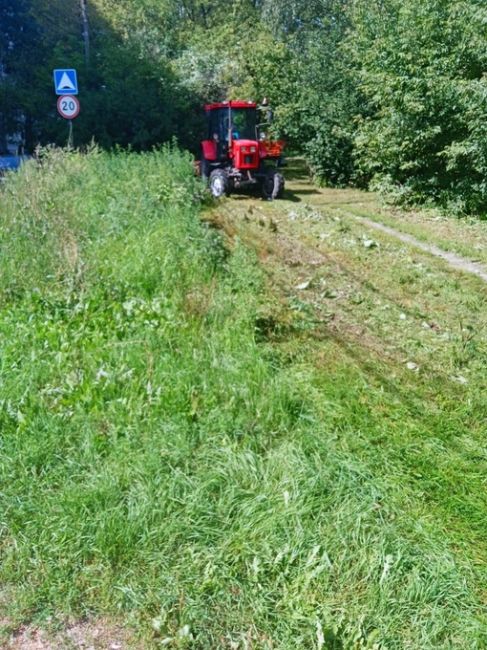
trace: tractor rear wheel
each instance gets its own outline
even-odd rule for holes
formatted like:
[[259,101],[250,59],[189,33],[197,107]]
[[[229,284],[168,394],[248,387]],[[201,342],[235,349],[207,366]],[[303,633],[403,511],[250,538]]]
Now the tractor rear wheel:
[[263,181],[262,185],[262,189],[263,197],[268,200],[272,200],[277,199],[282,197],[284,190],[285,180],[282,174],[274,170],[269,170],[266,175]]
[[229,181],[227,173],[222,169],[216,169],[211,172],[209,181],[209,185],[211,193],[214,198],[220,198],[229,194],[230,187],[229,186]]

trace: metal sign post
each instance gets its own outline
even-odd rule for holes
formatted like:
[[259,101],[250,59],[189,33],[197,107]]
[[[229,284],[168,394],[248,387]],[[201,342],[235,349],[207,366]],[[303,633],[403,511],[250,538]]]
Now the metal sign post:
[[74,121],[70,120],[68,122],[69,126],[68,131],[68,141],[67,145],[68,149],[72,149],[74,145],[73,136],[73,122]]

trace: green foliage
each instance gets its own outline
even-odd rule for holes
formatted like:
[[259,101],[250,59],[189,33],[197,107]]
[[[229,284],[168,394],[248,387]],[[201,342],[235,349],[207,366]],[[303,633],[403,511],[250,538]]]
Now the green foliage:
[[66,141],[65,122],[56,116],[50,77],[52,68],[68,65],[79,69],[82,111],[75,123],[75,144],[88,144],[92,138],[104,147],[120,144],[142,150],[176,136],[181,144],[197,152],[201,132],[202,104],[206,101],[232,97],[269,98],[275,110],[274,134],[286,137],[291,148],[307,155],[315,174],[333,183],[343,183],[353,177],[351,150],[352,118],[355,112],[356,96],[341,48],[347,21],[344,3],[338,0],[317,3],[289,2],[284,3],[240,1],[229,7],[227,2],[192,2],[141,0],[137,2],[94,0],[88,3],[90,21],[91,55],[89,65],[85,67],[80,31],[80,19],[73,5],[56,1],[24,0],[42,36],[42,47],[37,46],[36,64],[28,69],[37,81],[33,90],[18,77],[12,81],[20,91],[15,104],[33,126],[28,143],[31,149],[36,139],[44,143]]
[[[160,9],[161,20],[149,32],[142,29],[141,6],[136,6],[125,15],[125,24],[120,19],[121,6],[101,2],[89,2],[91,56],[88,62],[84,60],[80,17],[76,5],[55,0],[48,3],[43,0],[24,0],[9,17],[12,27],[5,21],[5,40],[12,29],[16,35],[13,49],[0,54],[0,60],[9,75],[0,81],[0,95],[5,123],[0,125],[1,135],[22,128],[28,150],[32,150],[36,144],[65,143],[67,138],[66,122],[56,114],[51,69],[59,67],[77,67],[80,87],[81,114],[75,121],[75,145],[89,144],[92,139],[107,148],[118,144],[142,150],[177,137],[184,146],[192,146],[198,126],[192,106],[199,100],[191,96],[172,71],[167,53],[170,48],[170,40],[156,48],[155,42],[168,26]],[[152,20],[155,10],[148,2],[146,20]],[[137,31],[129,30],[129,24],[138,18]]]
[[292,1],[288,2],[266,2],[262,8],[260,37],[243,51],[242,65],[245,70],[257,97],[268,96],[275,107],[275,132],[286,138],[291,148],[305,155],[314,175],[331,184],[340,185],[356,179],[353,156],[354,118],[359,109],[357,85],[353,77],[349,53],[342,45],[349,24],[346,9],[346,3],[335,0],[313,3]]
[[0,153],[3,153],[6,146],[6,135],[17,131],[22,123],[22,116],[19,110],[20,92],[19,86],[23,84],[31,85],[30,68],[31,62],[37,54],[35,44],[38,38],[38,27],[28,11],[29,7],[27,0],[19,0],[15,2],[11,0],[0,0]]
[[82,111],[75,123],[75,144],[86,145],[93,139],[106,149],[118,144],[143,151],[174,138],[197,155],[203,126],[202,105],[209,100],[243,97],[259,101],[268,96],[274,109],[273,135],[286,138],[290,150],[304,155],[314,175],[327,184],[369,184],[404,202],[435,202],[461,212],[485,213],[487,206],[485,128],[486,10],[481,0],[446,2],[439,0],[385,0],[380,3],[339,0],[241,0],[235,2],[196,0],[89,0],[88,5],[91,45],[91,60],[85,64],[78,4],[43,0],[1,1],[0,8],[3,29],[0,62],[10,74],[0,80],[0,134],[23,128],[29,150],[37,143],[65,143],[67,126],[55,113],[51,68],[70,65],[79,69]]
[[440,0],[398,2],[391,0],[375,11],[366,3],[357,2],[354,28],[351,44],[361,68],[362,90],[370,105],[370,114],[362,120],[357,139],[357,152],[362,170],[375,184],[393,191],[397,197],[409,202],[431,200],[454,206],[461,211],[485,211],[487,204],[485,177],[487,170],[484,160],[484,72],[487,61],[483,44],[485,36],[485,8],[478,2],[462,2],[446,3]]
[[293,112],[299,119],[294,121],[298,128],[294,131],[296,142],[301,138],[301,145],[314,175],[332,185],[343,185],[357,180],[353,155],[355,126],[354,118],[359,109],[359,96],[350,66],[350,60],[342,45],[342,41],[346,24],[339,25],[338,21],[344,16],[328,16],[334,26],[324,34],[320,31],[309,46],[305,58],[299,62],[301,89],[299,98],[290,115],[291,121]]

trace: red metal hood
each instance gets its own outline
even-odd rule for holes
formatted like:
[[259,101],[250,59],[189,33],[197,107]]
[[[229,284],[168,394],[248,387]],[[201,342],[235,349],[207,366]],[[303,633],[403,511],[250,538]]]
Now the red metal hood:
[[249,101],[235,100],[231,100],[233,101],[219,102],[213,103],[205,105],[205,111],[213,110],[221,108],[256,108],[257,104],[255,102]]
[[247,147],[251,147],[253,146],[257,148],[258,144],[257,140],[237,139],[233,139],[232,141],[235,146],[241,147],[245,146]]

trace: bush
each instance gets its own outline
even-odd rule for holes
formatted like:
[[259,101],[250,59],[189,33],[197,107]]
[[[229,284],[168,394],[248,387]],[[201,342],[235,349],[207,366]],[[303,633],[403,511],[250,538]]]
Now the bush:
[[376,12],[368,3],[356,3],[354,30],[350,37],[350,45],[361,72],[362,90],[369,104],[369,115],[361,120],[356,141],[360,172],[372,179],[374,185],[385,188],[406,203],[433,201],[466,212],[487,210],[484,112],[485,108],[485,82],[483,74],[487,60],[484,46],[485,10],[480,3],[446,3],[441,0],[411,0],[406,3],[390,0]]

